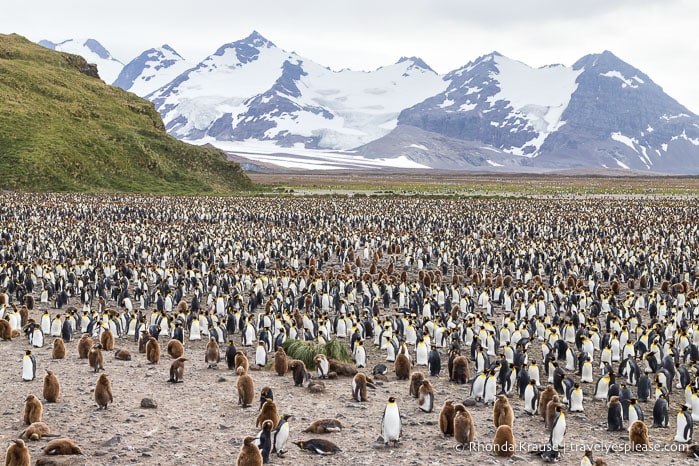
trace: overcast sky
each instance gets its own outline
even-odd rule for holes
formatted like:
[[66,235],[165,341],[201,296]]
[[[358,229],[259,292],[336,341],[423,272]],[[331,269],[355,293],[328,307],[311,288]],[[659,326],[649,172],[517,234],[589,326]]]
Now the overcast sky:
[[418,56],[439,73],[445,73],[493,50],[534,67],[557,63],[571,65],[584,55],[608,50],[646,74],[667,93],[694,112],[699,114],[699,86],[697,82],[699,63],[699,0],[296,0],[195,0],[123,0],[106,2],[98,0],[18,0],[6,2],[0,14],[0,33],[17,33],[36,41],[46,39],[56,42],[71,38],[95,38],[118,59],[126,63],[147,49],[167,43],[189,60],[197,61],[212,53],[221,45],[244,38],[254,29],[283,49],[333,69],[370,70],[393,63],[403,56]]

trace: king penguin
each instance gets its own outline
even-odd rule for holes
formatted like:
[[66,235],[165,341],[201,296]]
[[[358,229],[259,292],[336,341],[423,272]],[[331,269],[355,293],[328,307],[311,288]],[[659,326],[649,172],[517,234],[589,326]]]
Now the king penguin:
[[554,450],[556,450],[560,447],[563,446],[563,442],[566,430],[566,421],[562,406],[556,406],[556,416],[552,424],[551,432],[550,437],[550,443]]
[[666,399],[666,395],[661,394],[657,399],[654,405],[653,410],[653,427],[660,428],[664,428],[668,427],[669,418],[668,417],[668,404]]
[[388,400],[387,404],[385,408],[381,424],[383,440],[385,445],[392,441],[396,445],[401,434],[402,426],[398,406],[395,397],[391,396]]
[[570,412],[584,412],[583,403],[583,392],[580,387],[579,383],[575,383],[574,387],[570,394],[569,399],[570,406],[569,409]]
[[676,434],[674,438],[674,442],[685,443],[691,443],[692,439],[693,429],[693,423],[692,418],[688,410],[688,406],[684,403],[677,415],[677,427]]
[[276,452],[278,457],[282,457],[285,452],[284,449],[289,438],[290,426],[288,420],[292,417],[288,414],[284,414],[280,419],[274,431],[272,448],[272,452]]
[[36,359],[31,350],[26,350],[23,358],[22,371],[22,381],[33,381],[36,376]]
[[534,415],[538,413],[539,395],[539,391],[536,384],[535,380],[530,380],[524,391],[524,409],[527,414]]

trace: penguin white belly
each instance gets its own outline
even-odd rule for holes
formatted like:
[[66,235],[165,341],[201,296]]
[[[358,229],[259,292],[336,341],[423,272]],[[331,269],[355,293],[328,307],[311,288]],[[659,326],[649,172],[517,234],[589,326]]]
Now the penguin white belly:
[[32,346],[37,347],[43,347],[44,345],[44,337],[43,332],[39,329],[34,329],[33,333],[32,334]]
[[581,390],[575,390],[571,393],[570,400],[570,412],[584,412],[583,403],[583,394]]
[[425,345],[419,345],[416,351],[416,365],[426,366],[427,365],[428,357],[428,353]]
[[419,405],[419,408],[424,412],[431,412],[433,408],[433,395],[431,394],[427,394],[422,404]]
[[692,433],[693,429],[691,425],[689,425],[683,413],[679,412],[677,416],[677,425],[676,434],[674,438],[675,442],[683,443],[687,443],[691,441]]
[[355,348],[355,364],[356,364],[358,368],[362,368],[366,366],[366,353],[363,347],[364,346]]
[[274,445],[276,452],[283,452],[283,450],[289,437],[289,426],[288,422],[284,422],[277,431],[275,437],[274,441]]
[[384,442],[395,441],[399,439],[401,431],[401,422],[398,408],[395,403],[392,403],[387,406],[384,414],[382,431]]
[[197,340],[201,340],[201,335],[199,323],[198,321],[193,321],[191,327],[190,326],[189,339],[190,341]]
[[22,377],[23,381],[31,381],[35,379],[34,370],[34,366],[32,361],[29,357],[25,357],[23,360]]
[[486,403],[494,402],[495,400],[497,389],[497,378],[494,376],[489,376],[485,384],[483,402]]
[[61,336],[61,332],[62,326],[61,321],[58,319],[54,319],[51,324],[50,336]]
[[265,366],[267,357],[266,351],[264,347],[262,346],[258,346],[256,350],[255,363],[259,366]]

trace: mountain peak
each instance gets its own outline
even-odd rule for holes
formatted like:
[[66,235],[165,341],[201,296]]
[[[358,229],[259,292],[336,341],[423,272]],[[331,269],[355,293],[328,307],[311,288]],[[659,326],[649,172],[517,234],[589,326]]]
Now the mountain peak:
[[275,45],[255,30],[253,30],[247,37],[237,42],[247,44],[256,47],[270,47]]
[[83,45],[86,47],[102,59],[108,60],[112,58],[111,54],[95,39],[88,38],[84,41]]
[[429,66],[420,58],[412,56],[413,57],[407,57],[403,56],[395,63],[398,64],[408,62],[412,63],[411,68],[415,67],[421,69],[434,72],[434,70]]

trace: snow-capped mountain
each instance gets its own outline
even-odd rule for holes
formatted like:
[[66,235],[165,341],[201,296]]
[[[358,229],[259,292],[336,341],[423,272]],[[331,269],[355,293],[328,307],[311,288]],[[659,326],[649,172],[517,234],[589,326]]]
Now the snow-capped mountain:
[[115,58],[95,39],[71,39],[56,43],[46,40],[41,40],[38,44],[47,48],[58,51],[79,55],[85,58],[87,62],[97,65],[100,78],[108,84],[112,84],[119,74],[124,66],[122,62]]
[[402,58],[394,64],[369,72],[347,70],[335,71],[278,47],[255,31],[244,39],[225,44],[198,63],[188,62],[167,45],[144,52],[124,67],[94,40],[53,43],[42,41],[43,46],[84,55],[89,62],[95,63],[106,82],[113,74],[114,84],[151,100],[162,116],[168,132],[178,138],[201,144],[207,143],[269,163],[321,166],[318,160],[327,160],[327,168],[351,165],[352,154],[356,154],[358,168],[373,163],[406,167],[427,167],[447,169],[530,171],[575,168],[606,168],[699,174],[699,117],[665,94],[648,76],[608,52],[585,56],[571,66],[555,65],[535,68],[493,52],[444,75],[438,74],[418,58]]
[[165,44],[158,48],[152,48],[145,51],[124,66],[117,78],[113,81],[113,85],[132,92],[140,96],[144,97],[170,82],[182,73],[195,65],[181,57],[170,45]]
[[392,65],[369,72],[344,70],[336,72],[277,47],[258,33],[254,32],[245,39],[225,45],[167,85],[148,96],[160,112],[169,132],[181,139],[244,140],[275,141],[281,147],[299,145],[310,148],[349,149],[379,138],[394,129],[399,112],[446,88],[446,82],[418,58],[405,58]]

